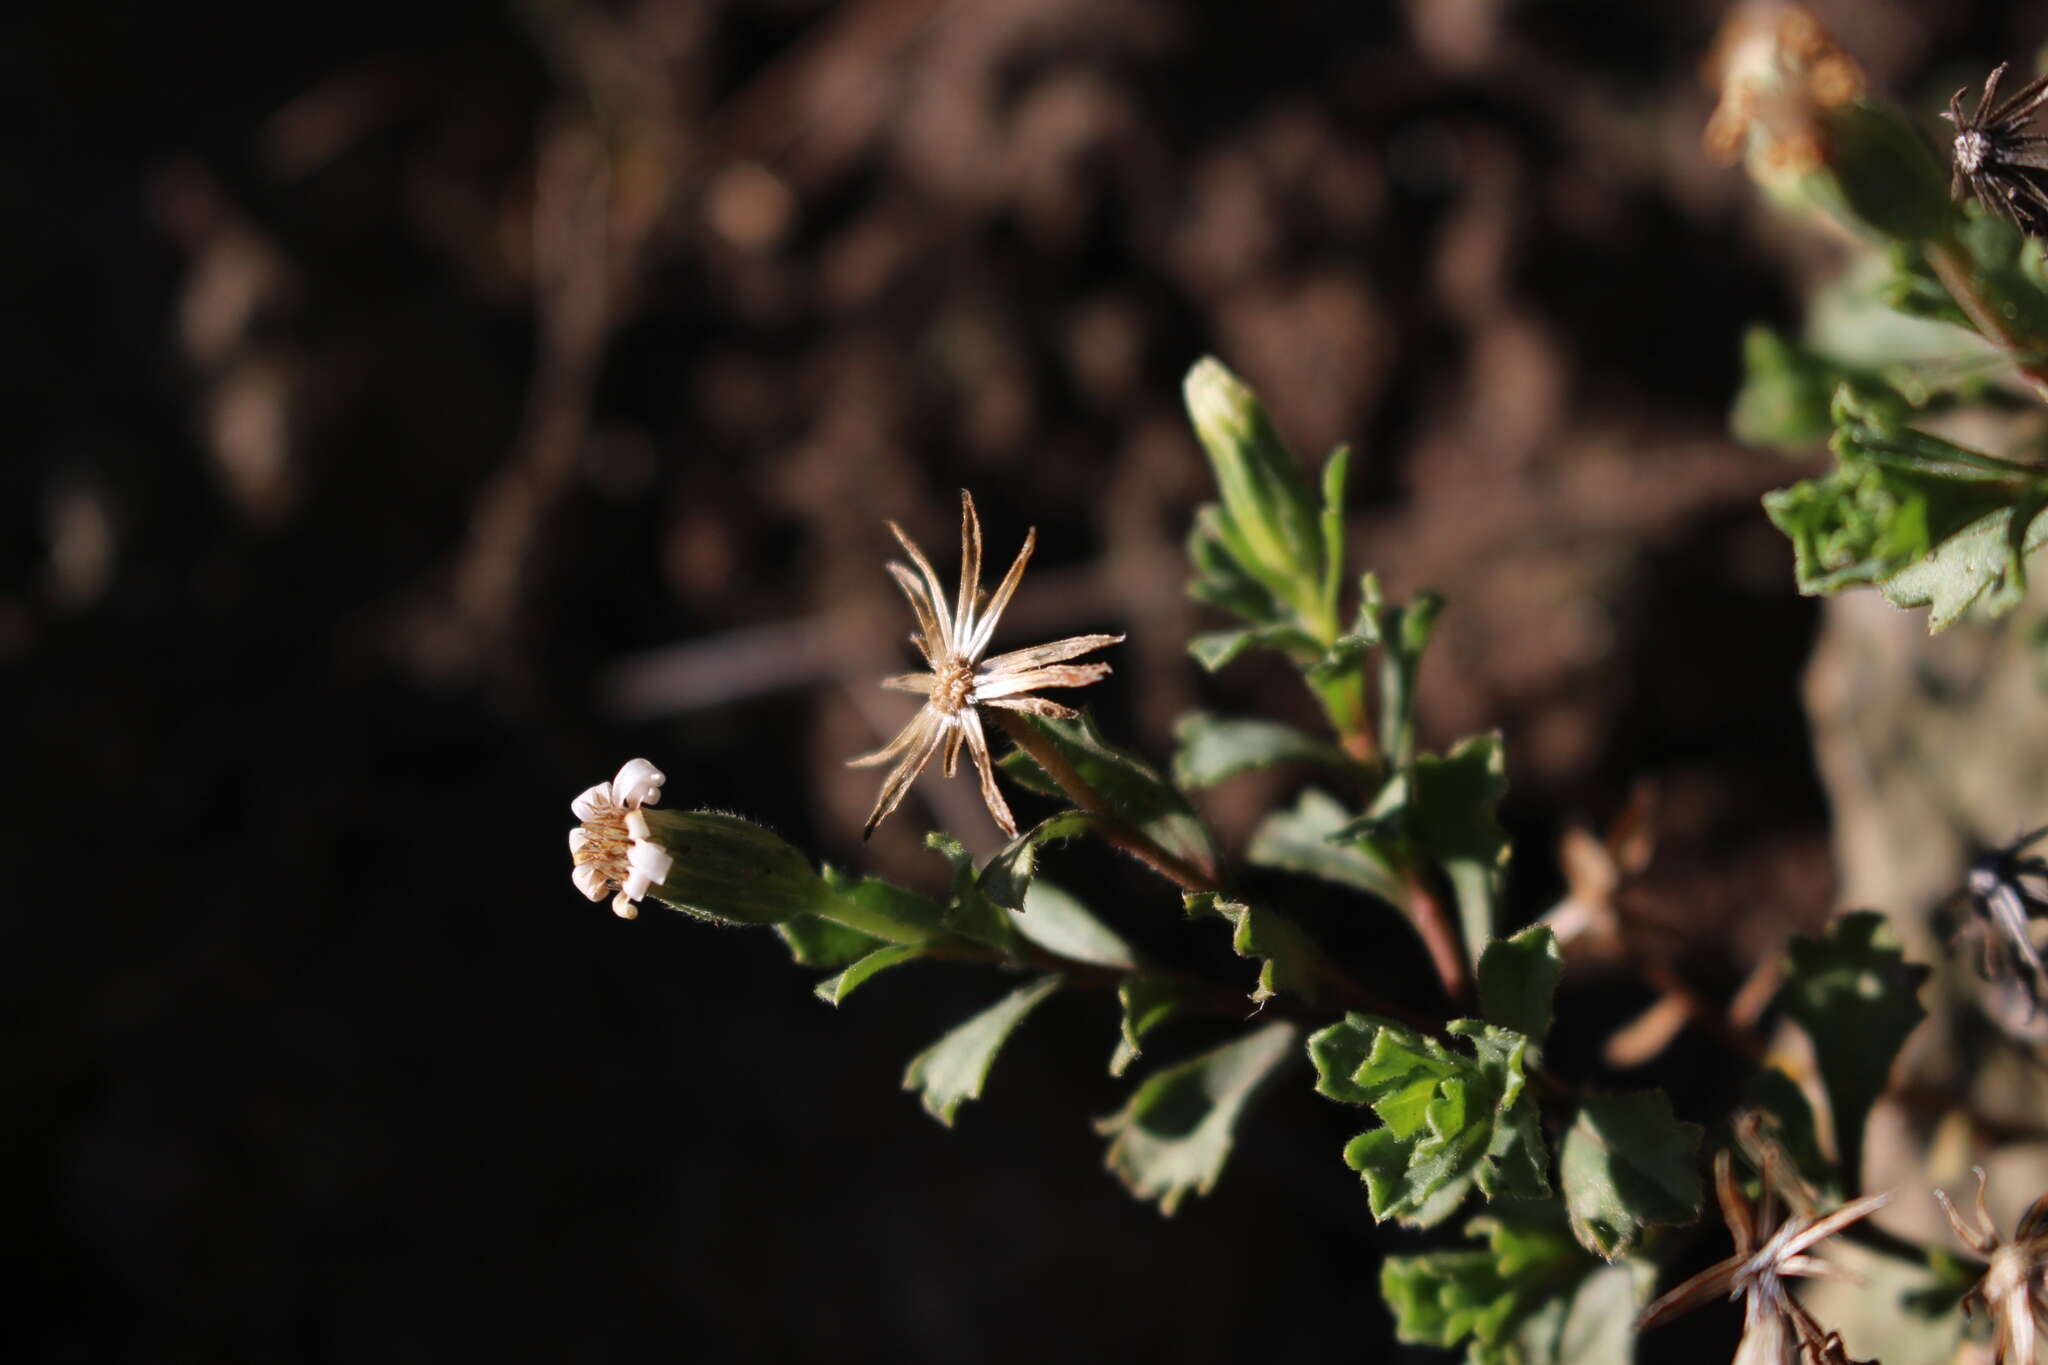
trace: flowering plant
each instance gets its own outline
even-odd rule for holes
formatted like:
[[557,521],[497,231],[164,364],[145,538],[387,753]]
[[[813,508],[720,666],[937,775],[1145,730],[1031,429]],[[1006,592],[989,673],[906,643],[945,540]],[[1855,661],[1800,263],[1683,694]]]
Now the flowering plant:
[[[1188,372],[1185,405],[1218,491],[1189,528],[1190,594],[1229,621],[1186,642],[1193,661],[1211,672],[1263,654],[1292,670],[1323,723],[1314,733],[1266,716],[1184,716],[1169,770],[1112,741],[1078,700],[1110,671],[1121,634],[1092,633],[990,653],[1037,542],[1031,532],[992,594],[982,590],[983,529],[972,497],[963,492],[957,588],[899,527],[888,527],[909,562],[887,565],[910,606],[922,669],[882,681],[922,703],[892,742],[853,763],[887,767],[863,835],[893,816],[935,759],[948,780],[967,754],[986,810],[1008,842],[979,862],[945,832],[926,838],[951,875],[939,897],[828,867],[734,814],[657,810],[664,774],[640,758],[577,798],[570,841],[578,889],[628,918],[648,899],[718,922],[772,927],[830,1004],[921,959],[976,963],[1012,980],[1007,992],[909,1061],[903,1083],[946,1125],[983,1092],[1005,1043],[1041,1005],[1062,992],[1104,991],[1118,1003],[1110,1073],[1148,1067],[1118,1111],[1098,1121],[1110,1171],[1168,1215],[1222,1178],[1237,1135],[1293,1057],[1307,1057],[1319,1096],[1357,1112],[1360,1131],[1341,1149],[1372,1218],[1416,1229],[1459,1228],[1458,1241],[1384,1261],[1379,1282],[1402,1341],[1462,1349],[1477,1363],[1631,1360],[1638,1332],[1725,1300],[1741,1300],[1741,1361],[1846,1361],[1877,1348],[1802,1299],[1800,1284],[1847,1274],[1833,1258],[1843,1242],[1912,1278],[1909,1310],[1961,1334],[1959,1305],[1988,1310],[2001,1363],[2031,1359],[2045,1280],[2038,1202],[2005,1244],[1986,1215],[1954,1229],[1987,1269],[1868,1222],[1894,1195],[1867,1186],[1870,1121],[1900,1051],[1922,1020],[1925,977],[1882,914],[1846,913],[1726,1006],[1660,974],[1632,945],[1626,888],[1651,855],[1640,824],[1566,840],[1567,894],[1550,914],[1520,928],[1502,922],[1510,843],[1496,816],[1509,764],[1498,732],[1428,750],[1416,731],[1417,684],[1443,602],[1428,593],[1400,603],[1352,566],[1344,520],[1349,451],[1338,448],[1311,482],[1252,391],[1216,359]],[[1707,136],[1786,205],[1848,228],[1883,265],[1882,300],[1953,343],[1940,358],[1871,355],[1755,332],[1734,423],[1746,439],[1790,448],[1828,435],[1835,469],[1766,498],[1766,512],[1793,541],[1801,590],[1821,594],[1874,582],[1897,604],[1931,603],[1937,630],[1979,603],[1996,612],[2017,602],[2048,499],[2048,470],[1953,444],[1921,423],[2000,393],[2048,394],[2048,278],[2033,240],[2032,144],[2014,129],[2041,86],[1958,121],[1956,186],[1985,204],[1959,208],[1942,167],[1906,121],[1870,96],[1856,63],[1795,9],[1744,10],[1723,53],[1723,102]],[[1662,997],[1626,1045],[1639,1062],[1692,1023],[1754,1066],[1742,1100],[1716,1113],[1652,1087],[1612,1093],[1589,1085],[1551,1044],[1555,1010],[1576,964],[1608,962],[1642,973]],[[1221,932],[1246,969],[1234,981],[1182,970],[1136,950],[1115,911],[1041,874],[1070,840],[1097,840],[1143,863],[1190,934]],[[1307,878],[1399,913],[1435,979],[1393,992],[1327,945],[1287,888]],[[1313,775],[1290,801],[1265,812],[1244,848],[1223,848],[1188,793],[1267,768]],[[2008,849],[1983,897],[2005,907],[1991,959],[2039,976],[2020,880],[2048,869]],[[1685,1278],[1708,1172],[1733,1251]],[[1199,1015],[1232,1022],[1233,1037],[1200,1051],[1177,1044],[1177,1025]],[[1026,825],[1011,806],[1020,792],[1054,805]]]

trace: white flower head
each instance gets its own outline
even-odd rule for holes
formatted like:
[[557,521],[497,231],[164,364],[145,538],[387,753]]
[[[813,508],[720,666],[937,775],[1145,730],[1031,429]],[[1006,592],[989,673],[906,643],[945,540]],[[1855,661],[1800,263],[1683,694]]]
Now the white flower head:
[[657,805],[666,776],[647,760],[636,758],[625,764],[610,782],[597,783],[575,799],[570,807],[581,823],[568,834],[573,863],[572,881],[594,903],[612,892],[612,910],[624,920],[637,917],[637,906],[652,886],[665,880],[674,865],[674,857],[653,838],[643,806]]

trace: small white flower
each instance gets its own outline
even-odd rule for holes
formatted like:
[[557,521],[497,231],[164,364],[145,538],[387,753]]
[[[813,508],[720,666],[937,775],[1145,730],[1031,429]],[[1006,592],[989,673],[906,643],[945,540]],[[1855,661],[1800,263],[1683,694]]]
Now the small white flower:
[[616,888],[611,907],[620,918],[636,918],[637,904],[654,885],[664,881],[674,865],[674,857],[653,838],[643,806],[657,805],[666,776],[647,760],[635,758],[624,765],[610,782],[599,782],[576,798],[570,807],[582,824],[568,832],[573,864],[572,881],[590,901],[599,901]]

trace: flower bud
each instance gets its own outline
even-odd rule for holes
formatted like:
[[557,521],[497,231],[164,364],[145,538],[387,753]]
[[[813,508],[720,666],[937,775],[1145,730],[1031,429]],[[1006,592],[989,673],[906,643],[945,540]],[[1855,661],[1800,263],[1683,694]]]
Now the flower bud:
[[1219,529],[1224,545],[1244,569],[1281,600],[1311,615],[1321,610],[1319,596],[1324,565],[1317,511],[1305,480],[1252,391],[1215,358],[1203,358],[1189,371],[1184,384],[1185,401],[1194,428],[1215,472],[1223,503]]

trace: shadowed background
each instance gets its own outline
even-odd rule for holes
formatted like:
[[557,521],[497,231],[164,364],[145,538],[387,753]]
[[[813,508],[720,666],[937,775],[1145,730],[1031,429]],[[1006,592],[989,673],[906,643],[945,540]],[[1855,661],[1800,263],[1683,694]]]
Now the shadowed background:
[[[1270,707],[1312,722],[1286,671],[1251,663],[1209,680],[1189,663],[1180,539],[1208,480],[1179,408],[1179,375],[1214,350],[1259,389],[1303,457],[1354,443],[1353,551],[1400,596],[1431,586],[1451,599],[1422,682],[1425,740],[1505,729],[1520,920],[1559,893],[1553,844],[1569,822],[1604,823],[1643,778],[1662,794],[1650,905],[1680,971],[1718,992],[1827,910],[1832,876],[1796,685],[1814,621],[1755,499],[1794,471],[1725,437],[1742,327],[1792,318],[1797,283],[1830,260],[1698,151],[1717,6],[1419,0],[1400,5],[1183,5],[1160,0],[765,0],[425,5],[37,8],[0,25],[10,105],[0,165],[0,381],[12,427],[0,477],[0,667],[8,777],[4,1237],[30,1304],[8,1335],[38,1359],[1399,1359],[1376,1292],[1379,1255],[1426,1240],[1376,1229],[1338,1151],[1359,1120],[1311,1096],[1302,1063],[1253,1110],[1219,1190],[1166,1221],[1115,1186],[1087,1120],[1117,1108],[1111,1001],[1061,997],[1030,1022],[949,1134],[897,1089],[903,1061],[1005,988],[973,970],[921,965],[830,1011],[768,933],[719,932],[656,908],[622,924],[568,883],[569,798],[638,753],[667,769],[669,804],[738,810],[836,862],[936,887],[927,827],[995,846],[970,784],[927,779],[864,850],[875,776],[840,764],[891,735],[906,708],[872,684],[908,661],[883,519],[946,547],[960,486],[977,492],[997,563],[1036,525],[1041,551],[998,643],[1101,629],[1129,632],[1093,702],[1112,735],[1164,759],[1181,709]],[[1820,5],[1880,90],[1929,91],[1957,62],[2030,50],[1998,5]],[[1220,942],[1181,948],[1172,896],[1118,862],[1076,851],[1052,869],[1142,944],[1237,980]],[[1427,969],[1390,912],[1290,885],[1320,933],[1397,990]],[[1690,1033],[1629,1083],[1673,1083],[1694,1115],[1714,1112],[1736,1069]],[[1560,1064],[1600,1082],[1599,1039],[1652,995],[1611,982],[1583,997]],[[1203,801],[1230,849],[1284,783],[1249,777]],[[1734,1323],[1705,1321],[1661,1345],[1726,1357]]]

